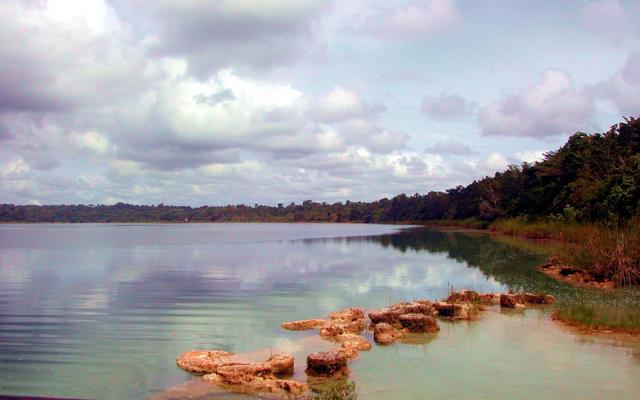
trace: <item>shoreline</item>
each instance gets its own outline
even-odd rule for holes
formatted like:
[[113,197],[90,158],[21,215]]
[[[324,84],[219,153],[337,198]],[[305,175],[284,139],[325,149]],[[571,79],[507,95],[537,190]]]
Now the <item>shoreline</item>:
[[602,336],[608,339],[627,339],[636,340],[640,339],[640,329],[615,328],[600,326],[589,326],[561,316],[558,311],[555,311],[551,314],[550,319],[555,322],[560,324],[576,333],[592,336]]

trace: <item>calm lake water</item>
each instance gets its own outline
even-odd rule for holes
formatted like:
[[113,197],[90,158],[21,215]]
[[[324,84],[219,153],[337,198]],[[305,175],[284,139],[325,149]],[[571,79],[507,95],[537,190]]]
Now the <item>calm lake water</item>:
[[[561,297],[577,295],[577,291],[551,280],[533,269],[544,257],[543,252],[522,249],[484,235],[380,225],[286,224],[161,224],[0,225],[0,394],[33,395],[107,399],[169,398],[187,394],[193,398],[221,398],[175,366],[176,355],[193,348],[219,348],[234,352],[256,352],[261,356],[274,348],[293,352],[300,368],[308,351],[329,346],[310,333],[283,331],[278,324],[287,320],[318,317],[347,306],[380,307],[396,301],[444,297],[450,287],[490,291],[545,289]],[[418,343],[373,348],[351,364],[352,378],[359,385],[361,399],[569,399],[640,399],[640,351],[635,343],[614,345],[601,339],[576,335],[548,319],[550,310],[530,309],[523,312],[488,311],[476,322],[441,323],[441,332]]]

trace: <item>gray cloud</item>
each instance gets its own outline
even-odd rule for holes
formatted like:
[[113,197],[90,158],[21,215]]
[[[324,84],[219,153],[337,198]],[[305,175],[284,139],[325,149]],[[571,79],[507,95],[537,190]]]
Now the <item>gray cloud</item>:
[[193,97],[199,103],[205,103],[211,105],[215,105],[215,104],[227,101],[231,101],[235,99],[235,97],[232,91],[228,89],[224,89],[208,94],[200,94]]
[[593,96],[585,91],[576,90],[568,73],[555,69],[546,71],[540,81],[529,85],[516,93],[507,95],[501,99],[485,107],[481,107],[478,116],[478,121],[484,135],[495,136],[510,136],[539,137],[555,136],[593,127],[592,120],[594,112]]
[[49,13],[45,3],[24,3],[16,1],[5,1],[0,4],[0,91],[0,111],[63,111],[75,108],[108,105],[124,97],[131,96],[159,78],[157,71],[153,71],[141,50],[126,43],[126,30],[118,24],[108,8],[95,10],[105,25],[94,22],[90,25],[73,15],[73,10],[61,10],[57,13]]
[[621,70],[609,79],[602,82],[595,87],[596,93],[602,97],[610,100],[621,114],[628,117],[637,117],[640,113],[640,52],[637,51],[630,54]]
[[462,18],[454,0],[415,0],[407,2],[392,4],[379,9],[364,22],[361,32],[383,39],[419,39],[443,33],[450,30],[459,24]]
[[[437,119],[444,121],[477,111],[461,94],[426,96],[423,110],[430,118],[420,118],[413,108],[403,108],[387,94],[398,92],[415,105],[424,92],[422,76],[438,76],[441,71],[421,69],[421,74],[396,72],[408,65],[420,65],[421,59],[388,57],[432,46],[449,46],[426,40],[460,26],[462,10],[452,1],[405,1],[388,3],[279,0],[268,4],[251,0],[221,1],[90,0],[80,3],[8,0],[0,3],[0,198],[5,202],[90,203],[125,201],[139,203],[210,204],[298,201],[311,198],[322,201],[369,200],[404,192],[444,189],[496,171],[511,161],[508,145],[485,135],[542,137],[581,128],[590,122],[594,95],[608,99],[626,112],[638,109],[638,55],[632,55],[619,73],[588,90],[575,89],[567,73],[549,70],[542,80],[504,96],[482,108],[477,121],[485,137],[476,137],[476,126],[450,134],[462,143],[434,140],[424,152],[416,151],[432,138],[415,136],[410,132]],[[383,55],[384,63],[363,67],[362,53]],[[479,148],[491,148],[491,154],[476,153],[463,144],[484,141]],[[326,58],[312,64],[308,55],[321,53],[327,45]],[[431,81],[428,86],[441,88],[440,82]]]
[[144,33],[151,32],[148,36],[150,53],[159,56],[185,57],[189,64],[189,70],[202,80],[219,69],[232,66],[237,69],[261,70],[268,69],[296,60],[303,52],[315,50],[312,23],[329,8],[329,0],[298,1],[284,0],[265,2],[246,0],[235,1],[153,0],[135,0],[131,1],[114,1],[115,7],[124,19],[144,28]]
[[440,142],[426,149],[425,152],[431,154],[441,154],[464,155],[470,155],[475,153],[470,147],[464,144],[460,143],[444,143]]
[[421,108],[422,112],[433,119],[443,121],[451,119],[463,117],[472,113],[474,105],[463,97],[459,95],[453,94],[450,95],[444,94],[437,96],[424,96]]
[[618,0],[594,0],[586,3],[582,8],[580,12],[580,18],[585,28],[595,35],[607,41],[620,46],[628,37],[638,36],[640,25],[635,15],[638,11],[638,5],[635,9],[626,7]]

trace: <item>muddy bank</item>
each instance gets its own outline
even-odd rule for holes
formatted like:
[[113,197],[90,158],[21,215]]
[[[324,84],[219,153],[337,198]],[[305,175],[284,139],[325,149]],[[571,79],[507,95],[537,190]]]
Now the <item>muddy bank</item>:
[[539,271],[561,282],[580,287],[587,287],[601,289],[613,289],[617,287],[614,281],[606,280],[599,280],[587,271],[582,269],[566,265],[550,262],[537,267]]

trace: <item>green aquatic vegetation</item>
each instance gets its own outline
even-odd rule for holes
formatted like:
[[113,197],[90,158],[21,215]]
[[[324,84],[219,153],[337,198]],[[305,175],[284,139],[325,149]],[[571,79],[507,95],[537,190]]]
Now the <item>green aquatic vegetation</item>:
[[325,390],[321,393],[312,396],[307,398],[307,400],[358,400],[358,390],[354,382],[343,381],[339,381],[331,385]]

